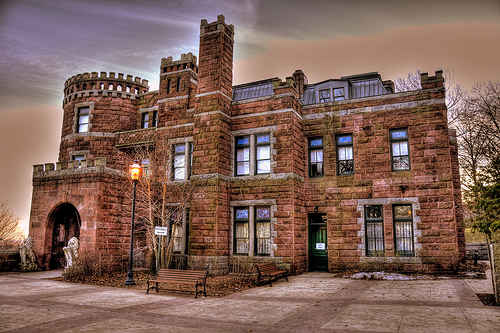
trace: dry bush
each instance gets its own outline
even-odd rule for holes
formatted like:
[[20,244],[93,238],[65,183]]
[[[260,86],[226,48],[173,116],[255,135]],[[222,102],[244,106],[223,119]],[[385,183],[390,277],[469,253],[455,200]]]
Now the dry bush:
[[64,274],[67,279],[78,281],[85,281],[90,277],[98,277],[113,274],[117,272],[124,272],[124,267],[122,261],[117,257],[103,250],[101,251],[92,251],[85,249],[81,249],[78,257],[73,266]]

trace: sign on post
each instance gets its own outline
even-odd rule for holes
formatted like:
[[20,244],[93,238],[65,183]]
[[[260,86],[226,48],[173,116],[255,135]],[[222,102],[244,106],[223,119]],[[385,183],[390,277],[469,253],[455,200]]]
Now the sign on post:
[[167,236],[168,230],[168,228],[166,227],[155,226],[155,232],[154,230],[155,235],[166,236]]

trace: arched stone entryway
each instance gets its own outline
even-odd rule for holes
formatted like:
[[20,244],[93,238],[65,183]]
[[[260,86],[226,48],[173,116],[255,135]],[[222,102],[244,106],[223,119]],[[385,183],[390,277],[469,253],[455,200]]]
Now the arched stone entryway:
[[77,209],[72,204],[64,203],[55,208],[50,215],[48,225],[52,227],[52,231],[48,246],[50,247],[50,258],[49,269],[57,269],[65,266],[65,258],[63,248],[67,246],[69,240],[73,237],[80,238],[80,233],[81,221]]

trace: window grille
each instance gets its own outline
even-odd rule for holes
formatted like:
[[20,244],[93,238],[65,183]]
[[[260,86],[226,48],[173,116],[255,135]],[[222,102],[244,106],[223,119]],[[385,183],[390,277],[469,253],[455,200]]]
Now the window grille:
[[383,205],[373,205],[371,206],[365,206],[365,242],[366,256],[372,257],[384,255],[384,238],[383,215]]
[[395,252],[396,256],[409,257],[414,256],[414,244],[412,206],[410,205],[394,205],[393,208],[394,230]]

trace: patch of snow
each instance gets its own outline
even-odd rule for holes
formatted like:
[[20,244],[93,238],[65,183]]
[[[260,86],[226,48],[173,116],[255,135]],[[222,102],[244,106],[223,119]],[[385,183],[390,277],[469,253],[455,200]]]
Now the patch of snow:
[[[378,280],[404,281],[415,280],[427,280],[436,279],[436,277],[422,275],[410,276],[402,274],[397,273],[377,272],[359,272],[361,273],[356,273],[348,277],[354,279]],[[449,277],[440,277],[437,279],[449,279]]]

